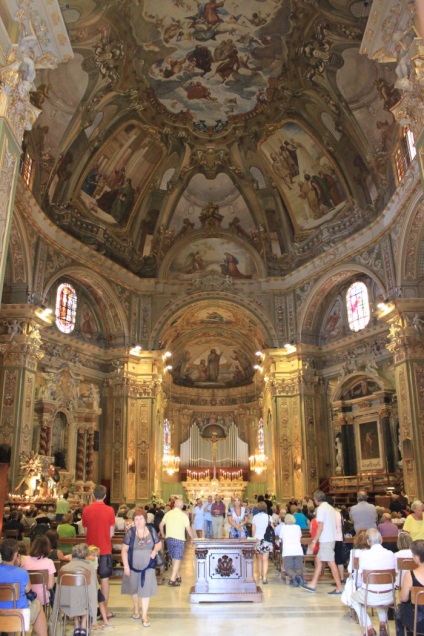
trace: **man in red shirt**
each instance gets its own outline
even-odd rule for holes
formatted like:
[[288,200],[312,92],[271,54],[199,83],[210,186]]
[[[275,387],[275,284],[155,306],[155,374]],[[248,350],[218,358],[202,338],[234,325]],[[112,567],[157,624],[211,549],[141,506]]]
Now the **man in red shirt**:
[[[105,598],[106,612],[107,608],[109,595],[109,578],[112,573],[112,545],[111,538],[114,534],[115,528],[115,513],[113,508],[104,503],[107,491],[105,486],[101,485],[96,485],[93,491],[94,502],[83,509],[82,516],[82,525],[85,529],[87,545],[96,545],[100,551],[98,570],[98,574],[100,579],[101,590]],[[113,613],[108,613],[108,618],[113,617]]]

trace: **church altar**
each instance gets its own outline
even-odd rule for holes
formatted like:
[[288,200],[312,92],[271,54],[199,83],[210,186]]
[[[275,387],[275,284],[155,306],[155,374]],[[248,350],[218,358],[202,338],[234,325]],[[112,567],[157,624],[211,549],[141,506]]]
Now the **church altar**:
[[199,472],[195,471],[187,471],[187,479],[181,483],[186,492],[188,500],[194,501],[199,498],[203,499],[209,495],[220,494],[224,500],[229,500],[235,497],[241,497],[249,482],[243,480],[243,476],[242,471],[230,472],[232,471],[221,471],[219,477],[215,476],[210,477],[208,470]]
[[254,577],[254,565],[255,543],[254,539],[194,539],[196,562],[196,583],[190,590],[190,603],[211,602],[262,602],[262,589],[256,585]]

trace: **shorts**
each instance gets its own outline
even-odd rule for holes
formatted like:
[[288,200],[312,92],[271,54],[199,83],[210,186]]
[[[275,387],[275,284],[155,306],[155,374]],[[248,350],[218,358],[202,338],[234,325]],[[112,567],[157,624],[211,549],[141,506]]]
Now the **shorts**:
[[336,565],[344,565],[345,563],[345,554],[343,541],[336,541],[335,544],[335,561]]
[[323,562],[328,562],[335,561],[335,541],[331,542],[320,542],[318,554],[319,559]]
[[104,579],[109,578],[112,574],[113,570],[113,566],[112,555],[108,553],[108,555],[99,555],[98,571],[98,575],[100,579]]
[[185,541],[172,538],[166,538],[166,544],[171,558],[177,560],[182,561],[184,553]]
[[262,554],[271,552],[273,549],[273,544],[269,542],[262,539],[259,544],[256,545],[255,551],[258,553]]
[[[38,599],[34,599],[34,601],[29,602],[29,625],[33,625],[37,618],[40,612],[41,608],[41,607],[40,603]],[[26,618],[24,613],[25,626],[26,628]]]

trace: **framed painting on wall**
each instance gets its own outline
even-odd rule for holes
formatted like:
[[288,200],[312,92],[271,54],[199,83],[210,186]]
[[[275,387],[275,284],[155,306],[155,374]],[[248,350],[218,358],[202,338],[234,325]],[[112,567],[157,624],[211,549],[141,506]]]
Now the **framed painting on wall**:
[[360,460],[360,466],[361,470],[368,470],[379,469],[383,467],[383,460],[382,455],[380,434],[378,422],[376,420],[359,423],[357,428]]

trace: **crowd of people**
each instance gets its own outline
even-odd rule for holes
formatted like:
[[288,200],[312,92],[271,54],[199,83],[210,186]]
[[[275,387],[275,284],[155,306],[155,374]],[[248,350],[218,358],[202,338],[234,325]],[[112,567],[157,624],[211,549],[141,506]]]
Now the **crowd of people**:
[[[262,584],[268,584],[269,556],[281,551],[281,576],[291,585],[315,595],[325,564],[330,569],[335,585],[329,595],[340,595],[342,602],[354,610],[360,621],[365,598],[365,586],[361,578],[364,570],[397,570],[398,558],[412,558],[417,567],[397,578],[400,604],[396,617],[397,634],[403,634],[403,625],[412,630],[413,610],[410,595],[412,586],[424,587],[424,504],[417,500],[410,505],[405,493],[393,494],[389,508],[380,508],[368,502],[366,491],[358,491],[355,506],[337,508],[333,498],[318,489],[313,496],[278,504],[267,495],[258,495],[252,503],[235,496],[226,506],[220,494],[198,500],[188,507],[179,497],[171,497],[167,505],[154,502],[143,507],[121,504],[117,510],[105,503],[106,491],[105,486],[95,486],[92,504],[71,507],[65,496],[55,510],[30,507],[24,511],[6,508],[2,531],[15,530],[16,539],[6,538],[0,544],[0,583],[20,583],[19,609],[25,609],[27,622],[38,636],[47,636],[46,604],[55,604],[55,560],[66,571],[86,569],[98,574],[91,577],[89,600],[92,629],[100,628],[97,622],[101,618],[103,629],[113,628],[113,612],[108,611],[109,579],[113,572],[112,538],[116,532],[122,533],[121,561],[123,568],[121,592],[132,597],[134,620],[140,620],[144,627],[150,627],[148,612],[150,599],[164,581],[164,565],[166,558],[170,565],[169,587],[179,587],[182,582],[180,570],[187,539],[219,539],[225,536],[232,540],[252,538],[255,542],[257,577]],[[74,636],[85,636],[87,629],[84,597],[64,594],[60,607],[74,620]],[[381,636],[387,635],[387,608],[392,599],[390,592],[378,583],[369,587],[367,604],[378,606]],[[29,571],[41,569],[48,571],[47,593],[39,586],[30,584]],[[314,555],[314,573],[309,581],[305,580],[305,553]],[[70,544],[65,541],[79,534],[85,534],[85,542]],[[376,634],[368,616],[365,627],[369,636]],[[0,608],[11,607],[7,602],[1,602]],[[424,619],[419,626],[424,629]]]

